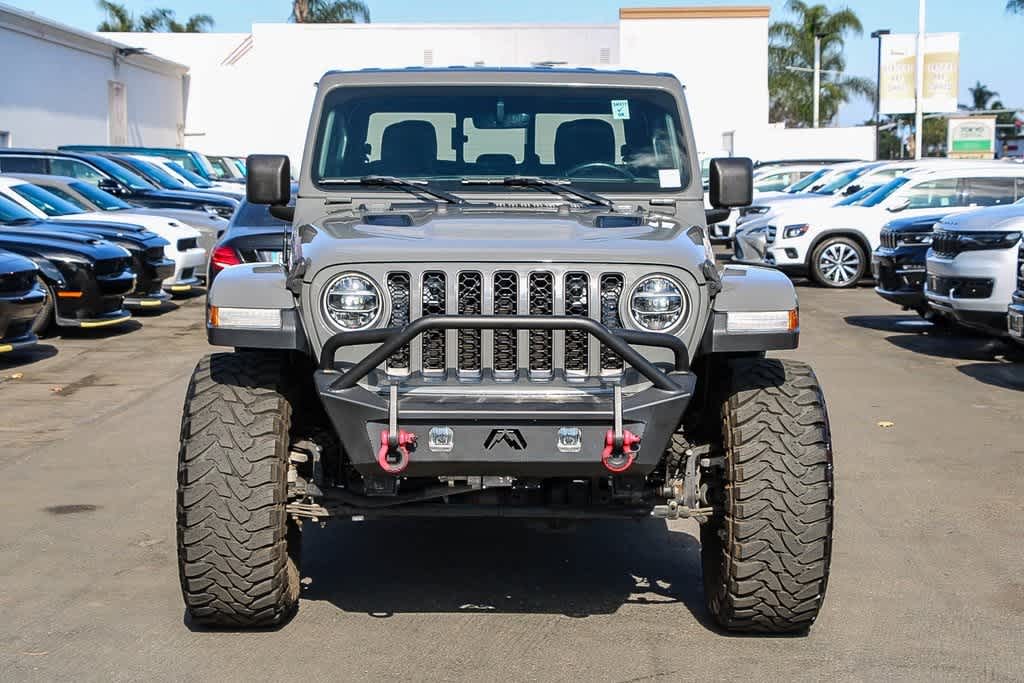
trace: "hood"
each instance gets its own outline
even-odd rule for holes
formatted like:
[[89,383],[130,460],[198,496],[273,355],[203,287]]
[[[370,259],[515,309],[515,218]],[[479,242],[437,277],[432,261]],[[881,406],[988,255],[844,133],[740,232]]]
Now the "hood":
[[920,216],[908,217],[892,220],[885,225],[884,229],[895,232],[906,233],[932,232],[935,224],[949,214],[943,213],[939,213]]
[[37,270],[36,265],[30,260],[12,252],[0,249],[0,277],[10,274]]
[[138,194],[151,199],[161,199],[185,203],[206,204],[213,206],[227,206],[233,208],[237,207],[237,200],[222,194],[211,193],[198,190],[177,190],[155,189],[138,190]]
[[[506,210],[455,212],[415,216],[396,212],[377,215],[349,215],[345,217],[326,217],[316,225],[300,227],[293,241],[302,255],[317,265],[359,262],[476,262],[485,261],[511,263],[573,262],[643,264],[678,267],[690,264],[697,267],[708,258],[703,239],[703,230],[668,217],[636,214],[555,213],[513,212]],[[702,283],[703,277],[698,271],[693,274]],[[634,224],[611,227],[625,222]],[[382,222],[403,224],[387,225]]]
[[0,247],[23,255],[36,255],[47,256],[55,254],[72,254],[89,259],[125,258],[130,254],[124,249],[110,242],[95,236],[80,233],[47,231],[42,229],[16,227],[0,227]]
[[143,233],[149,238],[160,237],[170,242],[185,238],[198,238],[198,231],[191,227],[167,218],[124,210],[126,211],[106,212],[99,211],[56,217],[60,222],[86,223],[101,226],[108,230],[112,229],[126,233],[135,232]]
[[71,233],[85,235],[94,235],[99,237],[130,248],[141,249],[152,247],[165,247],[169,242],[156,234],[138,226],[85,220],[74,221],[62,220],[41,222],[31,226],[22,226],[28,229],[35,229],[52,233]]
[[1024,230],[1024,205],[1014,204],[1010,205],[989,207],[962,212],[945,217],[937,227],[946,230],[975,231],[998,230],[1013,231]]
[[[229,222],[226,218],[202,210],[185,208],[152,208],[136,206],[129,209],[103,212],[110,220],[117,220],[121,216],[131,216],[130,220],[142,223],[138,217],[148,216],[166,220],[168,226],[175,230],[184,229],[188,230],[187,234],[182,234],[176,238],[194,237],[193,230],[221,231],[225,230]],[[163,234],[163,228],[158,230],[150,226],[157,234]],[[181,227],[171,225],[177,222]]]

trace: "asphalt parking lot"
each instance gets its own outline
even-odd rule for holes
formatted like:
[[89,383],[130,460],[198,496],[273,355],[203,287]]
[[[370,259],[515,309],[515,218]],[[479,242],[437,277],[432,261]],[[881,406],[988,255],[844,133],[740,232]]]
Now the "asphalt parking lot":
[[189,374],[198,357],[206,352],[201,297],[179,302],[178,309],[117,330],[53,338],[33,353],[0,359],[0,507],[0,680],[276,679],[663,680],[778,679],[1023,680],[1024,554],[1020,548],[1024,495],[1024,354],[997,341],[965,334],[942,335],[879,299],[868,286],[840,293],[801,286],[802,349],[788,354],[812,362],[825,389],[834,433],[838,511],[831,578],[822,615],[809,637],[744,639],[716,633],[704,617],[695,522],[596,523],[567,532],[547,531],[517,522],[384,522],[313,527],[305,547],[303,603],[297,617],[281,630],[252,633],[212,633],[193,630],[184,619],[175,560],[174,517],[175,464],[181,404]]

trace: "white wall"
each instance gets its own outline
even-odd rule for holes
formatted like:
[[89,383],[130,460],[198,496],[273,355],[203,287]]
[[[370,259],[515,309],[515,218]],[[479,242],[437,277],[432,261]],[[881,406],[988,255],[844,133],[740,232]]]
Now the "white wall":
[[0,131],[10,132],[9,145],[21,147],[50,147],[74,143],[108,144],[108,81],[120,81],[126,85],[129,144],[178,146],[184,126],[184,67],[156,64],[157,71],[147,67],[157,61],[147,56],[127,57],[115,65],[116,46],[86,34],[63,33],[60,27],[3,10],[0,14],[0,64],[4,65],[0,93]]
[[701,18],[623,19],[620,23],[620,51],[622,66],[647,71],[670,72],[676,75],[685,87],[698,149],[709,150],[722,148],[722,133],[746,127],[767,126],[769,105],[767,75],[768,17],[752,18]]
[[761,128],[749,127],[738,129],[734,136],[732,153],[737,156],[747,156],[757,160],[771,160],[829,158],[845,158],[861,160],[874,160],[876,156],[875,129],[871,126],[836,128],[783,128],[774,126]]

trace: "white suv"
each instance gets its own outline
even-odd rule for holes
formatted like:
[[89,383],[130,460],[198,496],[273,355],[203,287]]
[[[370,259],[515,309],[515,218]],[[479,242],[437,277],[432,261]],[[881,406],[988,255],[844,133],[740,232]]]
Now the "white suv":
[[[879,246],[882,227],[892,219],[917,216],[938,212],[955,213],[978,207],[1010,204],[1024,196],[1024,166],[988,163],[976,165],[952,164],[946,167],[932,166],[910,172],[892,180],[855,205],[839,206],[815,204],[787,207],[770,215],[770,222],[763,226],[765,246],[764,262],[794,274],[807,275],[821,285],[838,288],[851,287],[868,274],[870,254]],[[752,261],[751,255],[745,255],[745,261]]]
[[1024,200],[1014,205],[994,207],[965,212],[946,217],[936,225],[927,259],[927,275],[925,285],[925,296],[933,309],[961,324],[1001,335],[1007,332],[1007,309],[1016,285],[1018,273],[1018,249],[1024,229]]

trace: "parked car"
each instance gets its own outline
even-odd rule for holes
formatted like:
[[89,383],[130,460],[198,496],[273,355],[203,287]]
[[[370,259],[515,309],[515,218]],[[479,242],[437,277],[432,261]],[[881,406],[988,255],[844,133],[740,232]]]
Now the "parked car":
[[[144,273],[136,268],[138,276],[143,278],[141,294],[138,289],[128,300],[129,307],[154,307],[167,298],[161,291],[173,294],[185,294],[200,284],[208,252],[198,244],[199,232],[165,217],[103,212],[86,212],[44,188],[14,177],[0,176],[0,194],[17,203],[37,218],[53,221],[51,229],[58,229],[62,226],[70,225],[69,229],[86,229],[114,242],[122,239],[135,242],[140,240],[133,233],[148,230],[147,244],[141,249],[150,252]],[[159,238],[160,252],[156,252],[157,242],[151,238]]]
[[1012,295],[1007,317],[1007,327],[1010,338],[1019,343],[1024,344],[1024,242],[1018,249],[1016,288]]
[[1018,251],[1024,226],[1024,202],[1009,206],[996,206],[947,216],[937,224],[928,256],[925,295],[931,308],[960,324],[1002,336],[1007,333],[1007,313],[1019,276]]
[[880,234],[879,243],[872,256],[872,274],[876,282],[875,290],[879,296],[908,310],[916,311],[922,318],[934,319],[934,311],[929,306],[924,294],[927,254],[931,246],[935,224],[948,214],[943,212],[896,219],[885,224]]
[[174,170],[168,167],[168,160],[160,157],[137,155],[103,154],[103,156],[131,170],[160,188],[170,190],[207,193],[237,199],[240,195],[236,187],[231,190],[225,190],[191,173],[203,187],[197,185],[185,179]]
[[[931,166],[909,172],[888,182],[856,205],[838,207],[822,206],[820,202],[787,206],[768,216],[770,221],[764,228],[766,246],[764,263],[777,267],[790,274],[807,275],[820,285],[836,288],[852,287],[869,274],[870,254],[879,246],[882,226],[895,218],[917,217],[942,212],[949,214],[980,206],[1009,204],[1024,195],[1024,168],[1015,165],[997,164],[966,165],[954,163],[946,166]],[[743,225],[741,232],[751,228]]]
[[173,274],[175,263],[165,257],[166,240],[138,225],[87,221],[47,221],[45,213],[22,206],[12,207],[7,204],[11,199],[11,190],[0,185],[0,202],[4,202],[5,214],[10,215],[18,208],[23,209],[25,214],[15,219],[22,230],[35,229],[46,232],[66,232],[93,236],[104,239],[125,249],[132,255],[131,267],[136,277],[135,288],[125,296],[124,306],[130,310],[156,308],[171,297],[163,291],[165,279]]
[[102,153],[125,155],[125,154],[158,155],[177,161],[189,170],[211,181],[218,180],[219,176],[205,155],[195,151],[178,148],[146,147],[106,145],[67,145],[57,148],[63,151]]
[[[51,325],[62,327],[94,328],[120,324],[132,316],[123,306],[124,298],[135,286],[135,275],[131,268],[131,256],[127,250],[95,236],[63,231],[48,232],[34,227],[35,219],[25,228],[18,225],[25,220],[22,210],[12,202],[0,202],[0,248],[28,258],[39,266],[39,275],[47,291],[47,301],[33,324],[33,332],[38,334]],[[11,215],[11,206],[19,210]]]
[[[207,285],[211,286],[217,274],[225,268],[243,263],[282,263],[284,251],[288,239],[291,233],[291,222],[270,215],[270,206],[263,204],[256,204],[243,200],[222,239],[213,249],[209,262],[207,278]],[[297,189],[293,184],[293,194]]]
[[244,165],[240,167],[237,158],[226,156],[206,155],[208,159],[215,171],[219,173],[222,181],[243,184],[245,180]]
[[[793,185],[821,168],[821,164],[798,164],[794,163],[781,166],[766,166],[760,171],[755,171],[753,178],[754,186],[754,204],[764,194],[776,194]],[[739,210],[731,210],[728,219],[709,225],[710,236],[713,242],[731,243],[739,214]]]
[[[65,176],[19,173],[11,173],[7,177],[18,178],[41,187],[69,202],[84,211],[106,214],[113,220],[122,219],[137,222],[136,216],[148,216],[164,218],[196,231],[198,245],[208,252],[226,229],[229,221],[215,213],[187,209],[151,208],[133,205],[116,196],[102,190],[89,182]],[[192,233],[184,232],[174,235],[165,234],[159,223],[149,227],[171,241],[192,237]]]
[[46,291],[39,278],[39,269],[33,261],[10,251],[0,249],[0,357],[7,353],[35,345],[39,339],[33,330],[33,323],[40,314],[46,302]]
[[34,173],[75,177],[96,184],[99,188],[116,195],[133,204],[155,208],[192,209],[213,212],[229,219],[237,206],[237,200],[226,196],[200,192],[160,189],[137,174],[108,158],[95,154],[55,151],[15,149],[0,149],[0,173]]

